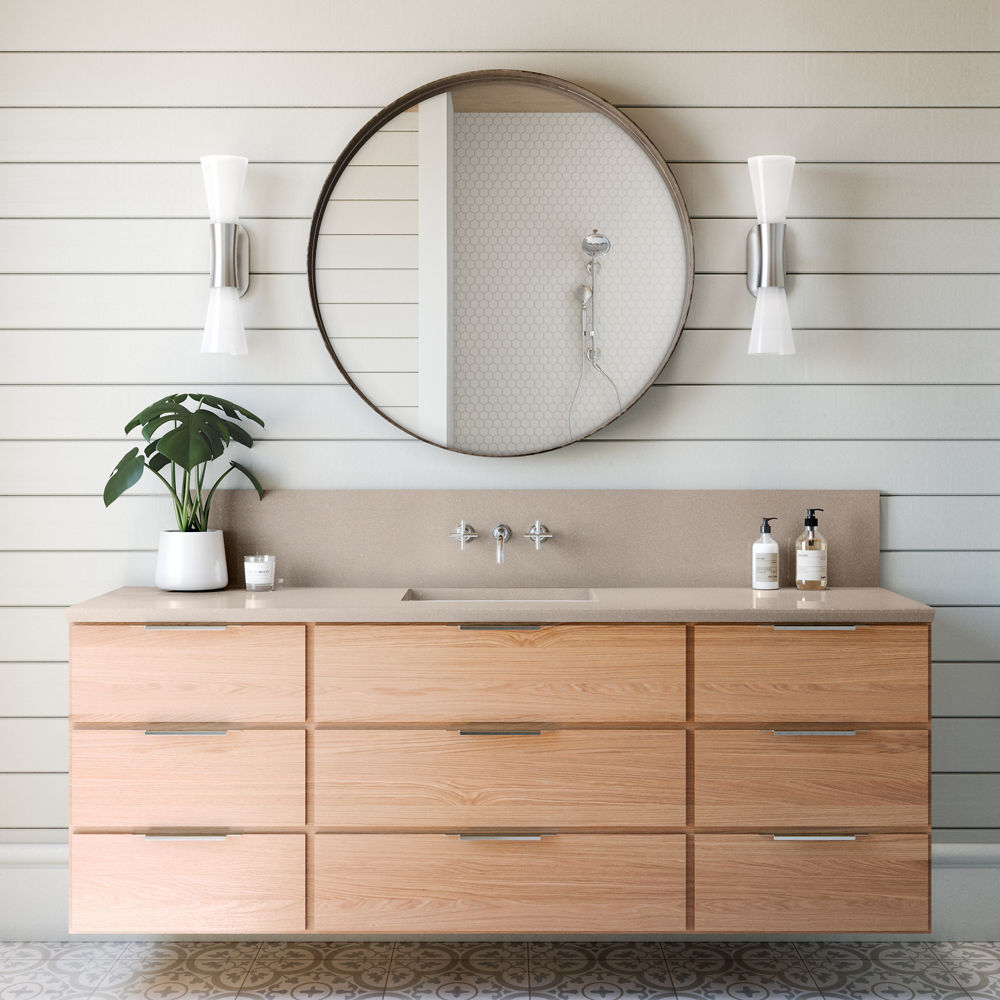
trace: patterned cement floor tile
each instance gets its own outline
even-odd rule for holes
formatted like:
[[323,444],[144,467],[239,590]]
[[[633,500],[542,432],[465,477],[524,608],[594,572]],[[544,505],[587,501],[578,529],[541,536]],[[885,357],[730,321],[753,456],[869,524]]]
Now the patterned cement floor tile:
[[664,944],[664,952],[677,995],[682,1000],[714,1000],[720,998],[739,1000],[822,1000],[822,996],[812,975],[793,944],[780,942],[713,942],[709,943],[676,942]]
[[853,942],[845,943],[803,942],[797,946],[826,1000],[967,1000],[966,994],[957,980],[923,942]]
[[356,942],[291,943],[283,942],[264,942],[240,991],[240,1000],[327,1000],[332,997],[341,1000],[377,1000],[383,995],[393,947],[391,942],[360,943]]
[[527,949],[525,943],[511,942],[398,942],[394,949],[386,990],[386,1000],[512,1000],[518,996],[528,1000]]
[[94,996],[94,1000],[229,1000],[236,997],[261,946],[258,942],[132,942],[104,978]]
[[659,944],[646,942],[613,943],[563,942],[530,942],[529,947],[529,979],[532,998],[547,998],[551,1000],[657,1000],[674,997],[674,990]]
[[82,971],[91,966],[103,966],[105,971],[120,957],[127,947],[127,942],[70,941],[66,942],[0,942],[0,971],[36,969],[52,963],[62,971]]
[[126,943],[74,942],[28,942],[24,943],[5,943],[0,950],[0,1000],[81,1000],[90,996],[126,948]]
[[930,942],[929,949],[955,977],[959,983],[974,1000],[1000,1000],[1000,942],[959,943],[953,942]]

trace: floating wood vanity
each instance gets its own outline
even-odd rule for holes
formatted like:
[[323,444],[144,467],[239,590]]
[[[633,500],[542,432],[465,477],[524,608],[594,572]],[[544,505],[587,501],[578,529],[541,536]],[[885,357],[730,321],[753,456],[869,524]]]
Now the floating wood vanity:
[[589,605],[417,609],[389,590],[165,595],[153,590],[123,590],[71,608],[71,930],[75,933],[559,934],[922,932],[929,928],[929,608],[876,588],[857,588],[808,599],[784,590],[758,608],[749,590],[597,592]]

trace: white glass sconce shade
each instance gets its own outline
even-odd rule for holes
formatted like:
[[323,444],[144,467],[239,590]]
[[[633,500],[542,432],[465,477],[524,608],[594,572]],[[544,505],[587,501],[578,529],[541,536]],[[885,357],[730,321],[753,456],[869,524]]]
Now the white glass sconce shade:
[[748,243],[748,284],[752,293],[757,296],[747,354],[795,354],[795,349],[785,289],[784,231],[795,163],[795,157],[779,155],[749,157],[748,164],[758,225],[751,231]]
[[249,284],[249,239],[245,229],[238,225],[239,208],[248,162],[245,157],[226,155],[213,155],[200,158],[210,217],[212,249],[210,279],[211,287],[201,348],[201,352],[244,355],[248,352],[239,303]]
[[757,218],[759,223],[785,223],[795,164],[795,157],[780,155],[767,155],[748,158],[748,164]]
[[236,222],[239,218],[239,205],[245,180],[248,161],[245,157],[230,155],[213,155],[200,158],[211,222]]
[[210,291],[204,331],[201,347],[201,353],[215,353],[235,355],[244,355],[248,353],[245,333],[242,321],[238,290],[234,287],[212,287]]

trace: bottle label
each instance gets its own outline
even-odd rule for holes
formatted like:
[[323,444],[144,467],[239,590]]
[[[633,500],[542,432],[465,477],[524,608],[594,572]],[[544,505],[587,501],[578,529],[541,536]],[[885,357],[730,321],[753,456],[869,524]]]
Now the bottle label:
[[776,553],[757,553],[754,560],[754,576],[755,582],[762,583],[778,583],[778,559]]
[[796,579],[807,581],[820,581],[827,576],[827,550],[803,550],[799,549],[796,555]]

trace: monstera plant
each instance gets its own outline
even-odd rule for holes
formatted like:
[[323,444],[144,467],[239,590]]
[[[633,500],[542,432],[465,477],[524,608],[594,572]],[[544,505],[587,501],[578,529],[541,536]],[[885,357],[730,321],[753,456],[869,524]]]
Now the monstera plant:
[[163,397],[140,412],[125,425],[126,434],[139,427],[147,445],[130,449],[117,464],[104,489],[104,502],[107,507],[139,481],[147,468],[165,485],[173,504],[177,530],[161,533],[156,575],[157,587],[173,590],[219,589],[228,583],[221,532],[211,532],[208,525],[212,501],[218,487],[234,470],[244,475],[262,499],[264,491],[254,473],[233,459],[211,484],[207,483],[208,464],[223,457],[232,442],[252,448],[253,438],[240,421],[252,421],[263,427],[264,421],[246,408],[216,396],[200,393],[181,393]]

